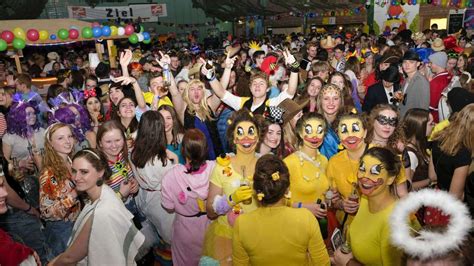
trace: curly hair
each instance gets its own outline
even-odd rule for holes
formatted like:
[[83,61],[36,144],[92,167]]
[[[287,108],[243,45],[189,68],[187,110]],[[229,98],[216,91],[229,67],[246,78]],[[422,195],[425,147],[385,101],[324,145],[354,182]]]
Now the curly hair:
[[[374,125],[376,118],[382,111],[386,110],[390,110],[396,113],[396,114],[400,121],[400,115],[398,111],[394,106],[387,104],[377,104],[371,111],[369,115],[368,121],[367,136],[365,140],[367,144],[373,143],[374,135]],[[405,144],[405,137],[401,123],[398,123],[393,133],[389,138],[387,142],[387,147],[396,150],[394,151],[403,152],[397,149],[397,143],[400,141]]]
[[[74,112],[67,106],[66,107],[62,107],[55,111],[53,115],[49,118],[49,124],[54,124],[52,123],[60,122],[71,126],[72,129],[75,137],[79,142],[81,142],[85,140],[85,136],[84,132],[88,131],[80,128],[75,125],[76,121],[76,116]],[[91,128],[89,123],[89,129]],[[80,116],[82,116],[81,113]],[[88,119],[87,115],[86,116]]]
[[[54,149],[51,143],[51,139],[55,132],[61,128],[66,127],[70,129],[72,128],[69,125],[64,123],[56,123],[49,126],[46,131],[45,135],[45,139],[44,146],[45,151],[43,159],[43,168],[48,170],[52,172],[54,177],[60,180],[67,178],[70,174],[65,162],[60,156]],[[73,149],[71,149],[71,153],[68,155],[69,157],[73,154]]]
[[[36,117],[39,112],[37,108],[29,103],[15,103],[11,108],[8,114],[7,119],[7,133],[14,134],[26,138],[28,137],[28,129],[26,115],[26,109],[29,107],[35,110]],[[38,130],[41,126],[37,116],[35,124],[32,127],[33,130]]]

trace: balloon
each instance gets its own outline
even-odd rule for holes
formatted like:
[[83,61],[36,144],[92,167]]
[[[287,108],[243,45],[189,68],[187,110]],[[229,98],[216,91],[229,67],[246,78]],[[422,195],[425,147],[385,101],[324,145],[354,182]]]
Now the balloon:
[[98,22],[94,22],[91,24],[91,28],[98,27],[100,27],[100,23]]
[[39,39],[42,41],[44,41],[48,39],[49,35],[48,31],[44,30],[40,30],[42,31],[39,31]]
[[35,29],[29,29],[27,32],[26,37],[27,35],[28,40],[33,41],[37,41],[39,38],[39,32]]
[[51,40],[56,40],[57,38],[58,37],[54,34],[51,34],[50,37]]
[[151,36],[150,35],[148,32],[143,32],[142,34],[144,38],[144,40],[149,40]]
[[7,42],[7,43],[11,43],[12,42],[14,38],[14,34],[10,31],[6,30],[1,33],[1,38]]
[[125,28],[125,34],[127,35],[131,35],[134,31],[134,26],[129,24],[129,26],[128,24]]
[[118,27],[117,32],[117,33],[119,36],[123,36],[125,33],[125,28],[123,27]]
[[151,39],[147,39],[149,40],[144,40],[143,43],[145,44],[149,44],[151,41]]
[[138,38],[137,34],[133,33],[135,34],[130,35],[129,38],[128,37],[130,43],[135,44],[138,42]]
[[140,33],[143,33],[144,32],[144,28],[141,24],[140,26]]
[[26,44],[25,45],[25,40],[24,40],[20,38],[15,38],[13,41],[13,46],[14,48],[19,50],[24,49]]
[[102,27],[102,35],[106,37],[110,36],[111,34],[111,28],[109,26],[106,26]]
[[142,33],[138,33],[137,35],[138,39],[139,42],[143,42],[144,38]]
[[68,30],[64,29],[60,29],[57,34],[57,35],[61,40],[65,40],[69,37],[69,33]]
[[118,32],[118,28],[115,26],[110,26],[111,34],[111,36],[116,36]]
[[137,23],[133,25],[134,27],[134,32],[136,33],[140,33],[141,27],[140,29],[141,25]]
[[96,27],[92,28],[92,33],[94,38],[98,38],[102,35],[102,31],[100,27]]
[[92,38],[93,34],[92,29],[89,27],[84,27],[82,30],[82,37],[87,39],[88,38]]
[[26,35],[24,30],[22,28],[18,27],[17,27],[13,29],[13,33],[16,38],[19,38],[24,40],[26,39]]
[[70,29],[69,32],[69,38],[74,40],[78,38],[79,36],[79,31],[76,29]]
[[0,40],[0,52],[2,52],[6,50],[8,46],[7,42],[5,40],[1,39]]

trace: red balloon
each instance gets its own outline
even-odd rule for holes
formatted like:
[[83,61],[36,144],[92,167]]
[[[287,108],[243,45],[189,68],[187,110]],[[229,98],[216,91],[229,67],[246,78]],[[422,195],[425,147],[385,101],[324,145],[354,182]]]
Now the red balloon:
[[130,35],[134,33],[134,26],[129,24],[129,26],[128,24],[125,28],[125,33],[126,35]]
[[28,30],[26,35],[28,40],[33,41],[37,41],[39,38],[39,32],[35,29],[30,29]]
[[7,42],[8,44],[12,43],[13,39],[14,39],[14,35],[11,31],[7,30],[6,30],[1,33],[1,38]]
[[69,38],[75,40],[73,39],[77,39],[79,36],[79,31],[76,29],[70,29],[69,32]]

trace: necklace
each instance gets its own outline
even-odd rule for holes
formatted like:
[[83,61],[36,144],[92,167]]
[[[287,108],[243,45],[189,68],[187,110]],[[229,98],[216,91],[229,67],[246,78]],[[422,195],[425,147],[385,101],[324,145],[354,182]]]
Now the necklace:
[[[305,175],[303,175],[303,179],[308,182],[309,182],[315,179],[319,179],[320,177],[320,165],[321,165],[320,161],[315,158],[317,157],[311,157],[304,153],[304,152],[299,151],[295,152],[297,153],[300,163],[300,166],[303,166],[304,162],[307,161],[317,168],[317,172],[315,173],[314,177],[310,177]],[[319,154],[319,150],[318,153],[316,154]]]

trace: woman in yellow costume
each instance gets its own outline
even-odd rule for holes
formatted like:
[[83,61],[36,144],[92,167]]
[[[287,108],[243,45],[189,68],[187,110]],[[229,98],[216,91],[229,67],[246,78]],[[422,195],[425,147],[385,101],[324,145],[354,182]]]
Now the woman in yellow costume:
[[259,141],[259,132],[255,118],[245,108],[234,113],[229,120],[230,124],[227,133],[228,140],[235,145],[236,154],[233,156],[218,157],[216,165],[211,175],[208,199],[206,208],[208,217],[214,220],[206,233],[203,255],[206,256],[205,260],[209,260],[215,263],[216,261],[223,265],[232,265],[232,241],[233,225],[238,215],[243,213],[247,213],[256,209],[256,201],[252,200],[253,196],[253,191],[251,187],[251,178],[254,173],[255,166],[257,159],[255,150]]
[[358,185],[361,192],[367,199],[362,201],[358,211],[348,230],[348,235],[346,240],[349,244],[352,252],[345,254],[339,248],[335,253],[334,261],[336,265],[358,265],[377,266],[382,265],[386,266],[397,265],[401,265],[401,252],[392,245],[390,239],[390,227],[389,222],[391,213],[397,202],[397,198],[392,191],[394,188],[394,182],[400,172],[402,163],[399,156],[387,149],[378,147],[370,148],[361,158],[358,173]]
[[233,265],[310,265],[330,265],[329,257],[314,215],[306,209],[299,209],[288,207],[286,201],[290,183],[288,167],[275,155],[266,154],[257,161],[253,182],[253,187],[257,194],[259,206],[255,211],[239,216],[235,224],[233,232]]
[[341,142],[345,149],[339,152],[329,160],[327,171],[327,176],[335,190],[339,193],[340,199],[335,203],[334,207],[338,210],[336,215],[341,225],[347,225],[351,222],[359,207],[359,193],[357,187],[357,176],[359,165],[359,161],[368,145],[364,142],[367,132],[367,122],[365,118],[357,114],[354,109],[353,112],[343,115],[339,118],[338,129],[338,135]]
[[326,217],[327,213],[326,209],[321,207],[321,204],[316,203],[318,199],[324,202],[325,198],[325,193],[329,190],[330,185],[326,176],[326,169],[328,162],[325,156],[320,153],[318,149],[321,145],[323,141],[326,129],[326,125],[325,120],[322,115],[315,113],[307,113],[300,118],[296,125],[296,129],[298,140],[299,150],[286,157],[284,161],[288,167],[290,174],[290,188],[293,207],[300,208],[306,208],[312,212],[317,218],[322,218]]

